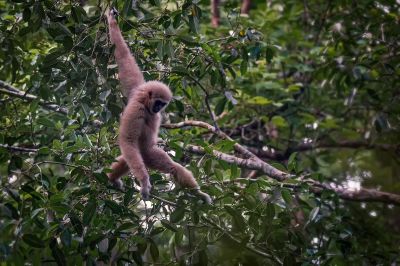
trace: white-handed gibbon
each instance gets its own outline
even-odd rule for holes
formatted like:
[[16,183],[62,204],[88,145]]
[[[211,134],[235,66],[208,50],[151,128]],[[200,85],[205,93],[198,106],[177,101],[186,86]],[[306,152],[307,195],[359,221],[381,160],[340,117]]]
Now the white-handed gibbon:
[[108,174],[109,180],[122,187],[120,177],[128,173],[130,170],[140,183],[141,189],[141,194],[143,199],[148,199],[150,194],[151,186],[148,172],[146,167],[157,170],[163,173],[167,173],[171,174],[179,185],[192,189],[198,195],[207,203],[211,203],[211,199],[209,195],[201,191],[198,184],[189,170],[172,160],[165,151],[157,146],[157,138],[161,119],[160,115],[160,111],[164,109],[172,99],[172,94],[168,86],[158,81],[150,81],[146,82],[140,69],[123,38],[115,17],[117,14],[115,10],[111,10],[107,15],[111,43],[115,46],[115,50],[114,54],[119,70],[119,79],[123,90],[123,94],[128,98],[128,102],[120,118],[119,139],[119,144],[122,155],[117,158],[115,162],[111,165],[112,171]]

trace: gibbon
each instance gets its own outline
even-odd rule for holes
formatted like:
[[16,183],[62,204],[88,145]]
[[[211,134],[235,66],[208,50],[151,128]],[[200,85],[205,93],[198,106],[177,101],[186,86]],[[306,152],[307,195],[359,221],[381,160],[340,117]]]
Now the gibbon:
[[190,188],[207,203],[211,203],[211,199],[209,195],[201,191],[198,184],[189,170],[172,160],[165,151],[157,146],[157,138],[161,119],[160,112],[168,105],[172,98],[172,94],[168,86],[158,81],[150,81],[146,82],[140,69],[123,38],[115,17],[117,13],[114,8],[107,13],[107,18],[111,43],[116,47],[114,53],[119,71],[119,79],[123,90],[123,94],[128,98],[128,102],[120,118],[119,139],[119,144],[122,155],[117,158],[115,162],[111,165],[112,171],[108,174],[109,180],[118,186],[123,186],[120,177],[128,173],[130,170],[140,183],[141,189],[140,191],[143,199],[147,200],[150,195],[151,186],[148,172],[146,167],[157,170],[163,173],[171,174],[176,182],[183,187]]

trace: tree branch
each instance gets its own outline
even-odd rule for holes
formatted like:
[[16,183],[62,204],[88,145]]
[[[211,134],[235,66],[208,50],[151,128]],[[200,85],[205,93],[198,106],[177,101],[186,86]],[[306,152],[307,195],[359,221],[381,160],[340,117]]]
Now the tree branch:
[[291,153],[296,152],[304,152],[317,149],[340,149],[344,148],[351,149],[363,148],[368,149],[376,149],[386,151],[394,151],[398,152],[400,149],[400,145],[396,145],[381,143],[371,143],[364,141],[339,141],[330,143],[326,142],[306,143],[302,143],[296,146],[289,148],[287,152],[277,151],[263,150],[251,147],[247,147],[251,152],[260,157],[272,160],[278,160],[280,161],[288,159]]
[[319,194],[324,190],[328,189],[333,191],[341,198],[345,200],[353,201],[368,202],[380,202],[389,204],[400,205],[400,195],[381,191],[374,189],[369,189],[363,188],[356,190],[350,190],[342,187],[336,188],[326,185],[324,185],[323,188],[319,187],[313,187],[312,190],[314,193]]
[[369,143],[365,141],[337,141],[339,142],[329,143],[315,143],[317,144],[310,143],[306,143],[300,144],[292,149],[290,150],[297,151],[305,151],[314,149],[319,148],[349,148],[353,149],[360,148],[372,149],[391,150],[395,150],[399,148],[399,146],[388,144],[373,143]]
[[[245,246],[246,249],[256,254],[261,256],[272,260],[276,262],[280,265],[283,265],[283,263],[280,259],[273,255],[266,253],[263,251],[255,247],[249,243],[248,242]],[[216,223],[210,219],[204,216],[200,217],[207,223],[212,225],[214,228],[227,236],[233,241],[239,244],[243,244],[243,242],[239,239],[238,239]]]
[[36,96],[31,94],[29,94],[16,88],[1,80],[0,81],[0,93],[6,94],[10,96],[22,99],[30,102],[36,100],[38,100],[38,104],[44,108],[50,110],[58,112],[64,114],[68,114],[68,110],[65,108],[53,103],[42,100],[44,99],[40,99]]
[[39,149],[32,148],[28,148],[16,146],[11,146],[4,144],[0,144],[0,147],[2,147],[10,151],[15,152],[29,153],[30,152],[36,153],[38,150]]
[[262,166],[263,171],[268,175],[280,181],[282,181],[290,177],[291,175],[287,173],[283,172],[279,170],[262,160],[246,148],[238,143],[236,142],[225,133],[220,130],[218,130],[214,127],[207,123],[200,121],[188,120],[179,123],[173,124],[163,124],[162,127],[169,129],[181,128],[189,126],[194,126],[203,128],[208,130],[208,131],[213,133],[224,139],[230,140],[230,141],[234,142],[234,149],[243,155],[248,159],[252,159],[256,163]]
[[[368,189],[362,188],[359,190],[354,191],[341,187],[333,187],[326,184],[321,184],[314,180],[302,180],[311,185],[311,189],[313,193],[320,194],[324,190],[333,190],[341,198],[345,200],[368,202],[381,202],[391,204],[400,205],[400,195],[386,192],[382,192],[374,189]],[[258,170],[275,179],[281,181],[279,176],[275,177],[269,174],[269,168],[257,161],[250,159],[244,159],[218,151],[213,150],[211,155],[220,160],[227,162],[227,163],[250,169]],[[39,149],[28,148],[24,148],[16,146],[1,145],[1,147],[5,147],[11,151],[22,152],[38,152]],[[189,152],[200,155],[208,154],[204,148],[193,145],[188,145],[185,149]],[[39,162],[40,163],[53,163],[47,161]],[[291,186],[295,186],[294,184],[290,184]],[[158,199],[155,195],[154,198]],[[281,172],[287,175],[287,173]]]
[[[255,160],[251,158],[247,159],[240,158],[232,155],[226,154],[219,151],[213,150],[211,155],[216,158],[226,162],[230,164],[238,165],[238,166],[253,170],[257,170],[261,171],[270,177],[279,181],[283,181],[290,177],[290,174],[281,171],[273,167],[265,162],[261,160]],[[199,146],[191,145],[186,146],[186,150],[190,152],[195,154],[202,155],[207,154],[206,150]]]
[[[233,164],[250,169],[261,171],[270,177],[279,181],[283,181],[292,175],[279,170],[262,160],[256,155],[248,149],[236,142],[226,134],[205,122],[189,120],[174,124],[163,124],[162,126],[167,129],[172,129],[196,126],[205,129],[210,132],[215,134],[222,138],[234,142],[234,149],[246,157],[245,159],[213,150],[211,155],[228,163]],[[312,188],[314,193],[318,193],[325,189],[329,189],[334,191],[343,199],[361,201],[376,201],[400,205],[400,195],[393,194],[370,189],[363,189],[356,191],[352,191],[341,188],[336,188],[328,187],[322,184],[314,184]],[[318,144],[320,145],[304,144],[300,145],[295,149],[302,151],[318,148],[333,147],[344,147],[351,148],[364,147],[371,148],[378,147],[386,150],[392,148],[389,144],[370,144],[363,142],[357,142],[344,141],[334,144]],[[0,92],[29,101],[38,100],[37,96],[25,93],[6,83],[0,80]],[[39,99],[39,104],[45,108],[64,114],[68,114],[68,110],[53,103],[47,102]],[[2,144],[1,146],[11,151],[18,152],[37,152],[38,149],[6,145]],[[197,154],[206,154],[206,150],[199,146],[189,145],[186,149],[190,152]],[[271,153],[269,157],[276,156]]]
[[[340,198],[347,200],[357,201],[378,202],[388,203],[398,205],[400,205],[400,195],[384,192],[379,191],[374,189],[370,189],[362,188],[358,190],[351,190],[341,187],[333,187],[326,184],[321,184],[314,180],[302,180],[310,185],[313,193],[320,194],[324,190],[331,190],[335,192]],[[273,178],[279,181],[283,181],[271,175],[266,170],[263,165],[256,161],[249,159],[238,158],[238,157],[213,150],[212,152],[212,156],[225,162],[249,169],[256,170],[260,171]],[[206,150],[202,147],[191,145],[186,146],[186,150],[194,154],[203,155],[207,154]]]
[[[245,159],[213,150],[211,155],[230,164],[234,164],[246,168],[260,171],[273,178],[279,181],[283,181],[291,175],[281,171],[268,164],[260,159],[253,153],[243,146],[235,142],[234,146],[235,150],[245,155],[251,155],[246,159]],[[313,180],[304,181],[308,183],[312,186],[313,192],[318,193],[324,189],[333,190],[342,199],[358,201],[375,201],[400,205],[400,195],[383,192],[371,189],[362,189],[355,191],[349,190],[344,188],[334,187],[319,183]],[[203,128],[219,136],[219,137],[233,141],[228,135],[221,131],[217,131],[213,126],[201,121],[193,121],[189,120],[175,124],[164,124],[163,127],[169,129],[181,128],[186,127],[195,126]],[[189,145],[185,148],[190,152],[201,155],[207,154],[206,150],[200,146]],[[354,147],[357,145],[343,142],[341,143],[350,147]],[[299,149],[305,149],[306,146],[300,147]]]

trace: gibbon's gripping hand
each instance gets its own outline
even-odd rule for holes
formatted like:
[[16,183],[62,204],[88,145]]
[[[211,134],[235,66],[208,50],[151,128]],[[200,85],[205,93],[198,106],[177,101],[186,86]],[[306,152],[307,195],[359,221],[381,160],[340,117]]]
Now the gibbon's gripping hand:
[[124,190],[124,184],[121,179],[117,179],[113,181],[112,182],[113,186],[120,190]]
[[111,15],[114,19],[118,17],[119,14],[115,7],[113,7],[111,8],[109,14],[110,12],[110,17]]
[[107,20],[109,25],[114,25],[114,24],[116,25],[117,24],[117,20],[116,19],[118,16],[118,12],[115,8],[111,8],[108,13],[106,13]]

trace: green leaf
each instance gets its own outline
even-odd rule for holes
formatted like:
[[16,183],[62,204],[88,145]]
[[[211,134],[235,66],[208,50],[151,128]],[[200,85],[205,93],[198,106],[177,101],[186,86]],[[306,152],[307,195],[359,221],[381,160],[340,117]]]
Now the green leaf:
[[198,34],[199,30],[199,21],[198,17],[190,15],[189,17],[188,15],[189,19],[189,26],[192,33],[197,34]]
[[83,216],[83,217],[82,221],[84,225],[88,225],[91,221],[95,213],[96,213],[97,203],[95,199],[91,199],[87,204],[84,211]]
[[161,222],[164,227],[174,232],[178,231],[177,230],[176,226],[171,223],[167,220],[166,219],[162,219]]
[[159,252],[158,247],[154,242],[150,242],[150,253],[153,261],[156,262],[158,260],[159,256]]
[[62,265],[62,266],[66,265],[66,261],[65,256],[63,252],[58,246],[57,241],[54,239],[52,239],[49,244],[51,251],[52,255],[57,263],[57,265]]
[[132,188],[129,188],[125,193],[124,197],[124,201],[123,201],[125,206],[128,206],[131,201],[136,190]]
[[273,50],[271,47],[267,47],[266,50],[266,61],[269,63],[273,62],[272,61],[272,59],[275,54],[274,48]]
[[250,104],[261,105],[267,105],[271,103],[272,101],[264,97],[260,96],[256,96],[246,101]]
[[44,248],[45,246],[45,242],[41,239],[36,236],[37,235],[29,234],[25,234],[22,236],[22,240],[29,245],[35,248]]
[[27,20],[28,22],[31,16],[31,12],[29,8],[28,7],[24,9],[23,12],[23,20],[27,22]]
[[164,49],[165,51],[163,41],[159,41],[161,42],[158,42],[157,49],[158,58],[161,60],[163,60],[165,52],[164,53]]
[[183,207],[177,207],[170,215],[170,222],[172,223],[176,223],[180,221],[184,218],[185,210]]
[[225,106],[227,102],[226,98],[224,97],[225,98],[221,98],[218,102],[215,108],[215,115],[217,116],[221,114],[224,110]]
[[309,215],[308,222],[308,223],[313,222],[315,221],[317,217],[320,210],[320,207],[314,207],[310,213]]
[[290,206],[292,204],[293,200],[292,196],[289,190],[284,188],[281,191],[282,198],[283,198],[287,205],[288,204]]
[[272,162],[270,163],[271,165],[272,166],[278,169],[278,170],[285,171],[287,170],[285,166],[279,163],[275,162]]
[[61,240],[64,246],[65,245],[66,247],[70,247],[71,245],[72,239],[72,235],[69,229],[64,229],[61,234]]
[[108,183],[108,179],[107,175],[103,172],[94,172],[93,174],[95,178],[100,184],[107,185]]
[[78,216],[74,213],[70,213],[69,218],[70,216],[71,222],[75,230],[78,235],[82,235],[83,231],[83,227],[81,221],[80,221]]
[[271,203],[267,203],[266,208],[266,214],[267,218],[270,218],[268,219],[273,220],[275,216],[275,205]]
[[241,231],[245,230],[246,222],[244,219],[242,215],[239,211],[235,209],[230,206],[225,205],[224,208],[233,218],[233,220],[235,224],[239,229]]
[[132,9],[132,0],[125,0],[124,3],[124,5],[122,11],[122,16],[126,18],[126,16],[127,18],[129,14],[131,9]]
[[296,159],[297,153],[298,152],[293,152],[290,156],[288,160],[288,170],[291,171],[296,169],[297,163]]
[[248,64],[247,60],[242,60],[241,64],[240,65],[240,69],[241,75],[245,75],[247,71],[248,65]]
[[182,17],[181,13],[178,13],[178,14],[174,16],[173,21],[173,26],[175,29],[179,29],[178,28],[180,25]]
[[5,190],[9,196],[10,195],[16,202],[20,202],[21,200],[18,190],[13,189],[11,188],[5,187]]
[[126,229],[137,228],[138,226],[138,224],[130,223],[132,222],[126,222],[128,223],[124,223],[119,226],[116,230],[118,232],[128,230]]
[[255,84],[256,89],[263,90],[275,90],[282,89],[282,87],[279,83],[271,81],[266,81],[264,82],[260,82]]
[[121,214],[122,212],[122,210],[120,206],[116,202],[109,200],[104,200],[106,206],[115,214]]
[[183,240],[183,234],[184,236],[182,228],[180,228],[176,231],[178,232],[175,232],[174,237],[174,241],[175,245],[179,246],[179,244],[180,246]]

